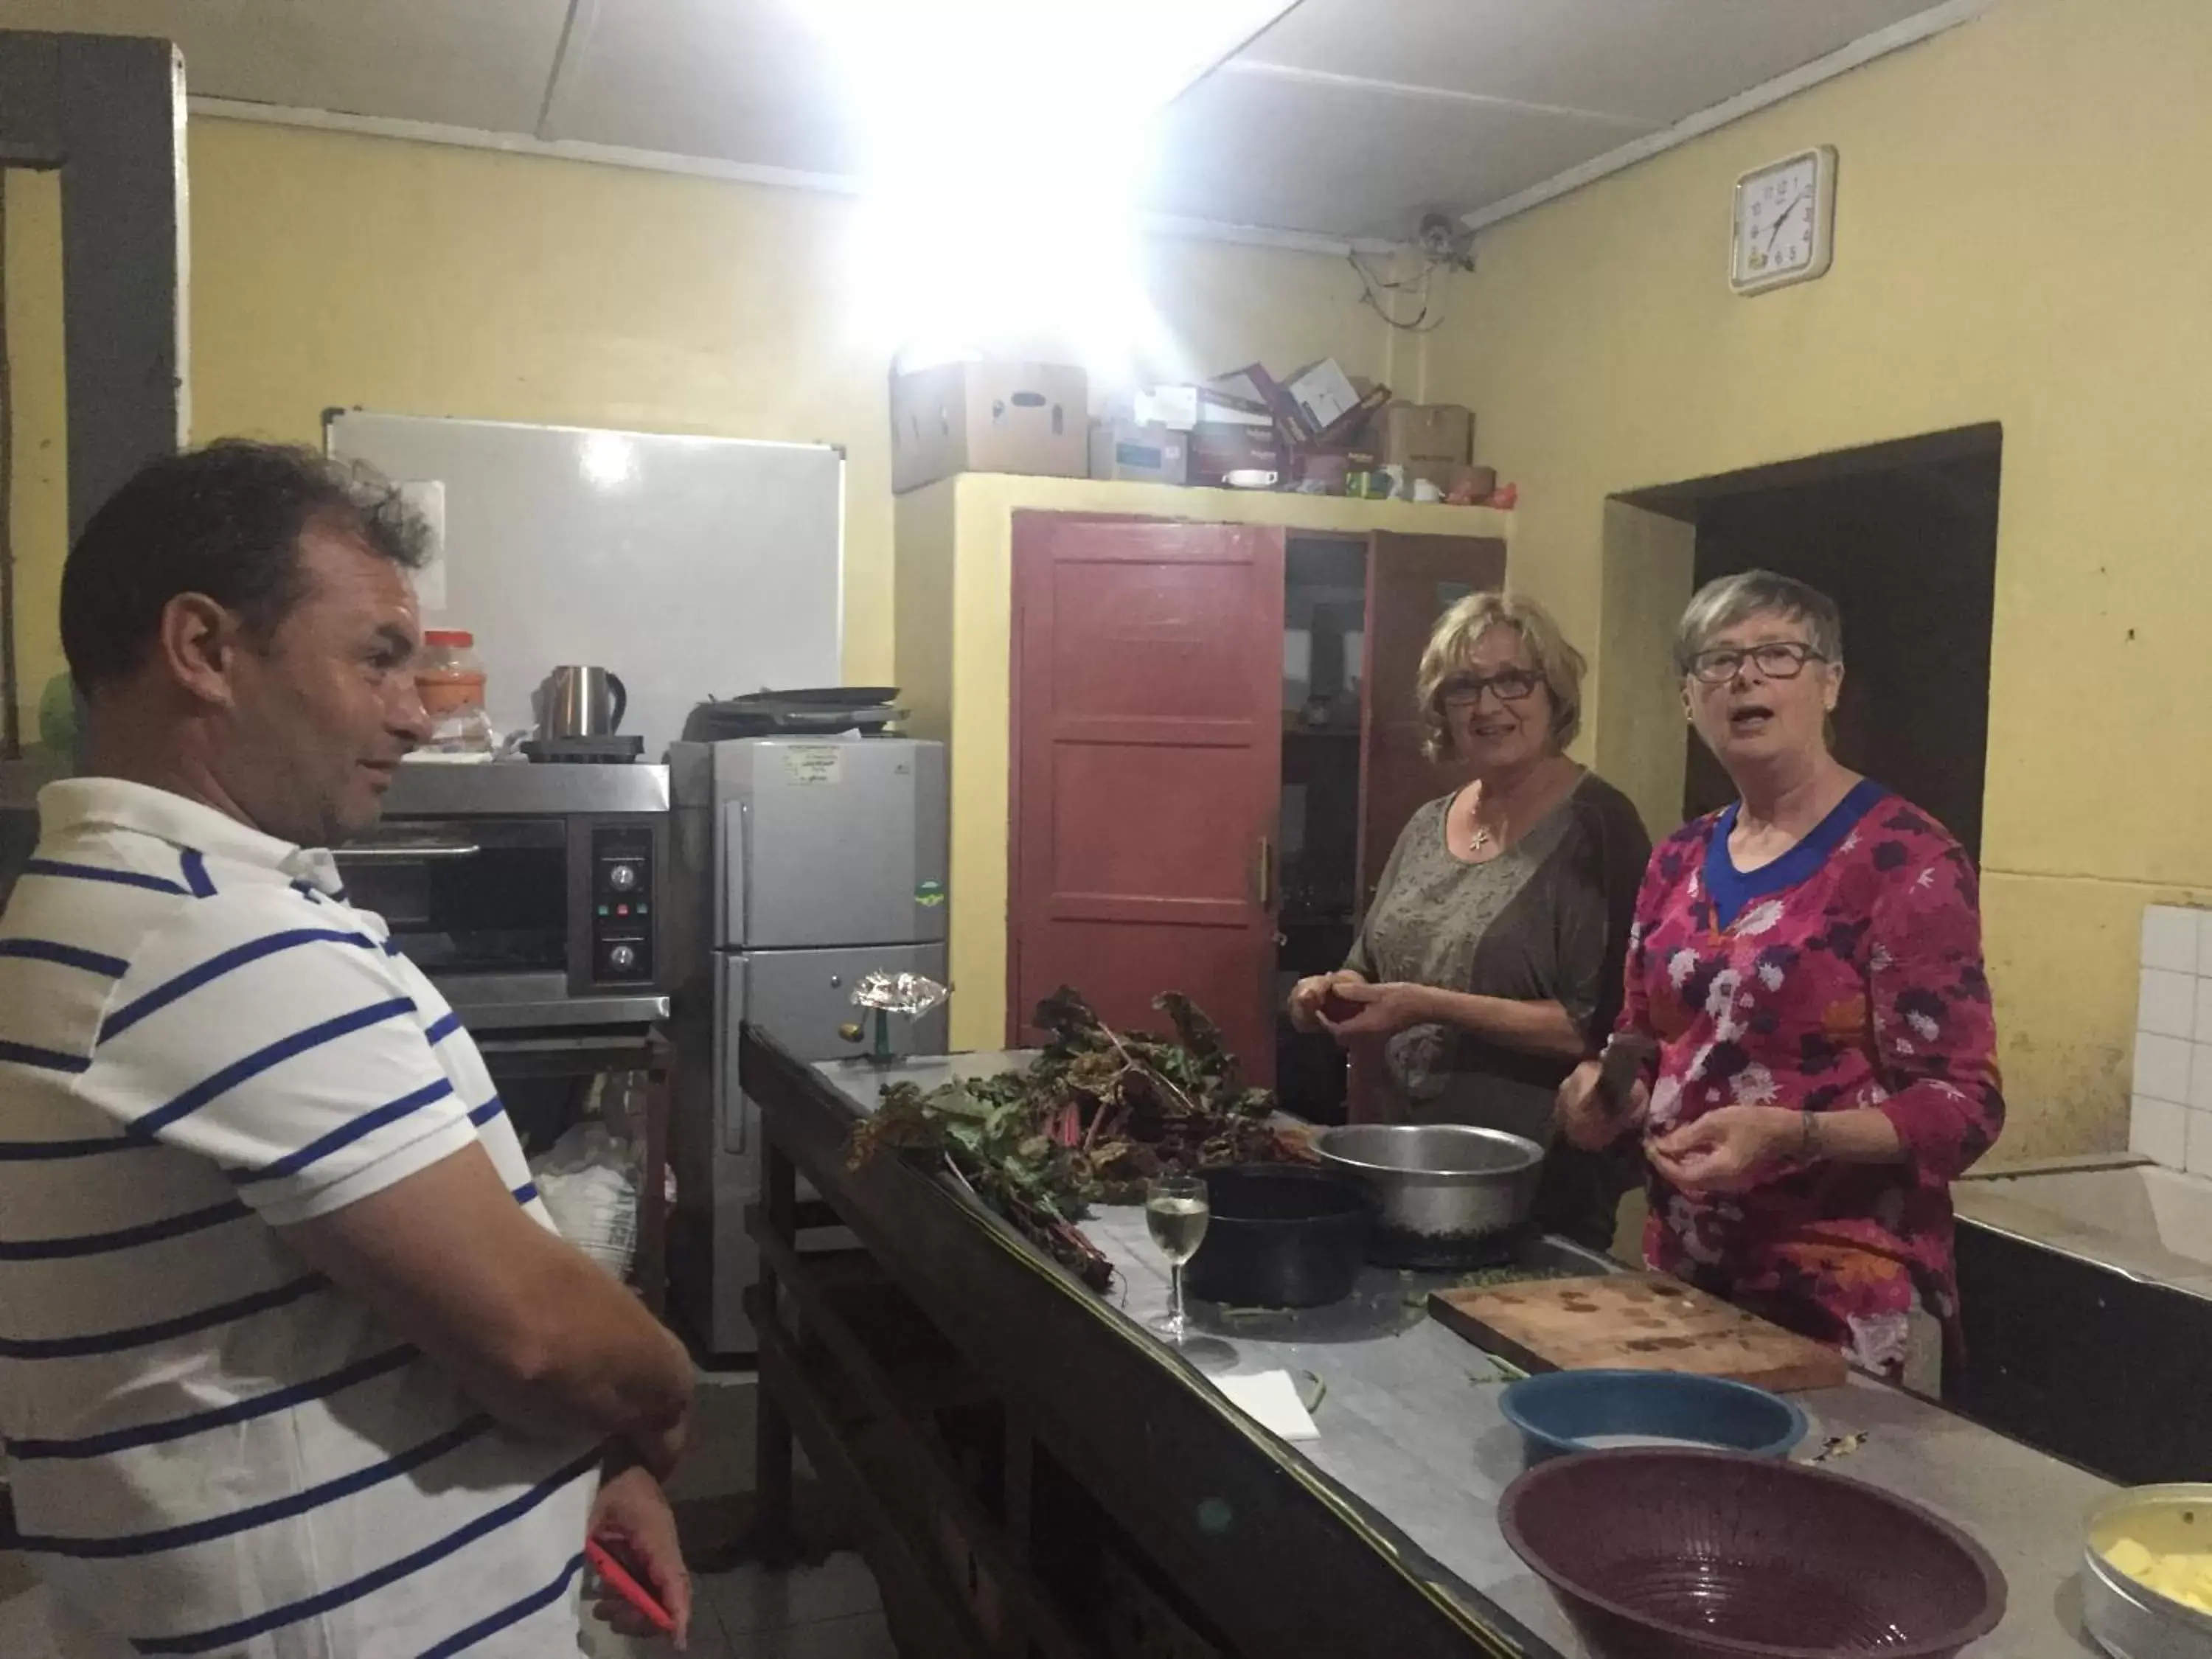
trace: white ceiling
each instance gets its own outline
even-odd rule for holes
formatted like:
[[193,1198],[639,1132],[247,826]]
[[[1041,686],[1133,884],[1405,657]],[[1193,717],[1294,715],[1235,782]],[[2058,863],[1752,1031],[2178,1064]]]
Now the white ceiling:
[[[1168,112],[1153,207],[1170,215],[1347,238],[1407,238],[1425,210],[1474,214],[1917,15],[1939,10],[1931,0],[1301,0],[1273,27],[1190,91]],[[195,95],[626,148],[818,175],[848,175],[855,158],[818,45],[788,0],[0,0],[0,27],[167,34],[183,46]]]

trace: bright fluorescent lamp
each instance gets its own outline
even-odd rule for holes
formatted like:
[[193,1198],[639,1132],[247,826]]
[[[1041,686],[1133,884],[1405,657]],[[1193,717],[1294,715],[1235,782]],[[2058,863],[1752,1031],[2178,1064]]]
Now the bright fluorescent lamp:
[[1109,372],[1158,332],[1142,288],[1136,227],[1152,177],[1158,116],[1166,105],[1287,9],[1293,0],[790,0],[819,30],[854,134],[870,211],[860,252],[866,305],[909,360],[1053,338]]

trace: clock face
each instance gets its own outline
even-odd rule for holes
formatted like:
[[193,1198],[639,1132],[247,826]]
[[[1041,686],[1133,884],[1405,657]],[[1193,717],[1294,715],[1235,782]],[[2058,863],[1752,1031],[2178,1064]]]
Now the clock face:
[[1744,175],[1736,185],[1731,283],[1739,290],[1753,291],[1820,275],[1826,269],[1830,254],[1833,200],[1833,151],[1815,149]]

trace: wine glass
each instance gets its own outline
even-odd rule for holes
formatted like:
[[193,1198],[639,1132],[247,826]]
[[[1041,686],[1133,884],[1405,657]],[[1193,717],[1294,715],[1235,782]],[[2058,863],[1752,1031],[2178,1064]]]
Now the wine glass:
[[1195,1254],[1205,1236],[1210,1217],[1207,1189],[1202,1179],[1188,1176],[1164,1176],[1146,1182],[1146,1217],[1150,1237],[1169,1261],[1170,1271],[1170,1303],[1168,1316],[1152,1327],[1180,1347],[1188,1334],[1182,1283],[1183,1265]]

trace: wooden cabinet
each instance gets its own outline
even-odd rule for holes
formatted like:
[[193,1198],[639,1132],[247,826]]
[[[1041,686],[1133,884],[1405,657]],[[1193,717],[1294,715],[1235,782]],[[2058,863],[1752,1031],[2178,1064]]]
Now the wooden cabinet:
[[1419,667],[1437,619],[1452,605],[1474,591],[1501,586],[1505,575],[1506,544],[1496,538],[1377,532],[1370,534],[1365,569],[1365,669],[1362,681],[1359,867],[1362,904],[1371,898],[1400,832],[1418,808],[1464,775],[1430,761],[1423,751],[1424,728],[1415,696]]
[[[1020,1042],[1028,1006],[1063,981],[1085,991],[1109,1019],[1152,1024],[1152,996],[1182,990],[1213,1014],[1255,1077],[1272,1074],[1285,872],[1284,787],[1358,790],[1346,913],[1358,909],[1411,810],[1449,784],[1419,757],[1413,680],[1435,613],[1461,593],[1501,580],[1511,515],[1485,509],[969,474],[897,498],[896,674],[916,734],[948,742],[951,781],[951,1030],[956,1049]],[[1359,562],[1358,698],[1346,730],[1286,738],[1285,623],[1286,549],[1315,540],[1341,544]],[[1337,747],[1334,762],[1297,750]]]
[[1272,987],[1281,735],[1283,532],[1258,526],[1127,520],[1025,511],[1014,520],[1010,1040],[1015,1047],[1032,1039],[1022,1017],[1062,984],[1076,987],[1110,1025],[1157,1027],[1152,999],[1178,990],[1212,1015],[1249,1073],[1271,1046],[1264,1007]]

